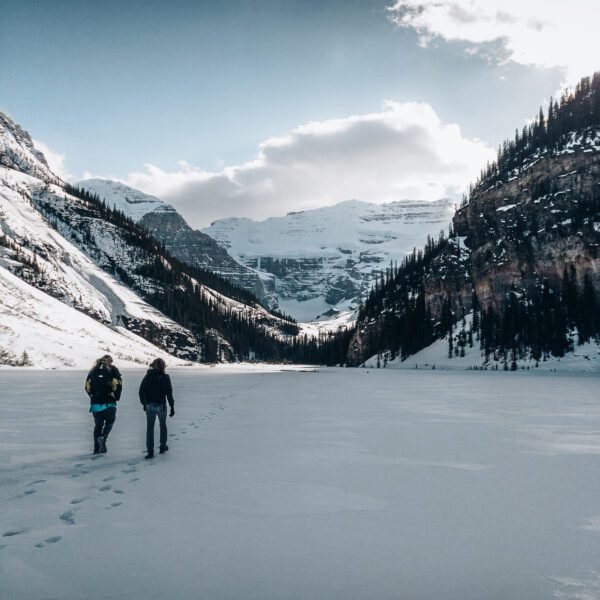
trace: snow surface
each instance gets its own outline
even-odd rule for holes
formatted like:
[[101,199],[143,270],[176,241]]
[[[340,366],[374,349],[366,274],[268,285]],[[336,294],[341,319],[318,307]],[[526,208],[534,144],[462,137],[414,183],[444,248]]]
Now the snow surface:
[[600,410],[597,377],[546,373],[403,371],[359,369],[300,372],[240,371],[231,367],[173,372],[177,415],[168,421],[170,452],[144,462],[144,416],[135,397],[142,371],[124,371],[124,392],[106,456],[90,457],[92,422],[82,390],[84,372],[65,372],[47,373],[4,371],[0,447],[0,597],[15,600],[59,598],[63,600],[141,598],[152,600],[176,599],[271,600],[314,598],[353,600],[422,600],[599,599],[600,513]]

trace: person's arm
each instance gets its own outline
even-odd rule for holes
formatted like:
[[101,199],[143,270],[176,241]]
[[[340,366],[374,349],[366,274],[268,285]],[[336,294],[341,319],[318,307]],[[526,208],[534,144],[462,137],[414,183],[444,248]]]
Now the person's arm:
[[90,398],[92,397],[91,388],[91,371],[90,371],[87,376],[84,386],[84,388],[86,392]]
[[170,414],[171,418],[175,414],[174,407],[174,401],[172,383],[169,375],[165,375],[165,385],[166,389],[165,390],[167,398],[170,408]]
[[121,375],[119,371],[116,367],[113,367],[114,371],[113,372],[112,387],[113,391],[113,395],[116,401],[119,401],[121,396],[122,390],[122,379]]
[[140,385],[139,392],[139,397],[140,401],[145,411],[146,409],[147,399],[146,395],[147,381],[147,375],[145,375]]

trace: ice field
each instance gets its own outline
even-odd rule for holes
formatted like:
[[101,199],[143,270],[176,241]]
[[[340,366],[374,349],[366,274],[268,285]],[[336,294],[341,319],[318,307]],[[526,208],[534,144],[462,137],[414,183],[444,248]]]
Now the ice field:
[[0,370],[2,415],[0,426],[0,597],[9,600],[178,600],[183,599],[242,600],[425,600],[600,599],[600,377],[577,374],[326,369],[313,372],[230,368],[172,370],[177,415],[168,421],[170,452],[149,461],[143,460],[145,421],[136,393],[143,371],[124,371],[124,392],[106,456],[91,458],[92,421],[83,389],[84,372]]

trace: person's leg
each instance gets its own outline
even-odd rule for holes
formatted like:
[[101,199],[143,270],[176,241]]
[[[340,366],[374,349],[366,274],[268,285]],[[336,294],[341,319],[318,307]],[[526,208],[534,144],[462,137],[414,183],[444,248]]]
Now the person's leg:
[[102,432],[105,442],[113,426],[116,418],[116,408],[112,407],[106,409],[103,411],[104,415],[104,426]]
[[156,416],[156,410],[154,405],[146,405],[147,430],[146,435],[146,444],[148,452],[153,452],[154,448],[154,427]]
[[93,434],[94,442],[94,453],[98,453],[99,449],[98,438],[102,435],[102,431],[104,423],[104,415],[103,417],[102,412],[92,413],[93,415],[95,425]]
[[167,410],[166,406],[162,407],[158,413],[159,424],[160,428],[160,446],[163,451],[167,444],[167,426],[166,422],[167,418]]

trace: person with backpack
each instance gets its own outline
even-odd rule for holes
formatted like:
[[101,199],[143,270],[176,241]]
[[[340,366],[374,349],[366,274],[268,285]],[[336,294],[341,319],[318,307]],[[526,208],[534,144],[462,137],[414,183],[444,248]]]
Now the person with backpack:
[[146,414],[147,425],[146,440],[147,454],[145,458],[150,459],[154,457],[154,427],[157,416],[159,421],[160,437],[159,453],[162,454],[169,450],[167,443],[167,427],[166,423],[167,411],[167,401],[170,407],[169,417],[173,417],[175,413],[172,383],[169,375],[165,373],[166,367],[165,361],[157,357],[151,364],[140,385],[139,392],[140,401]]
[[94,454],[107,453],[106,440],[115,422],[117,403],[120,399],[122,391],[122,378],[118,369],[112,364],[114,359],[109,355],[105,355],[98,359],[88,374],[85,383],[85,389],[90,399],[90,411],[93,415],[95,425],[94,430]]

